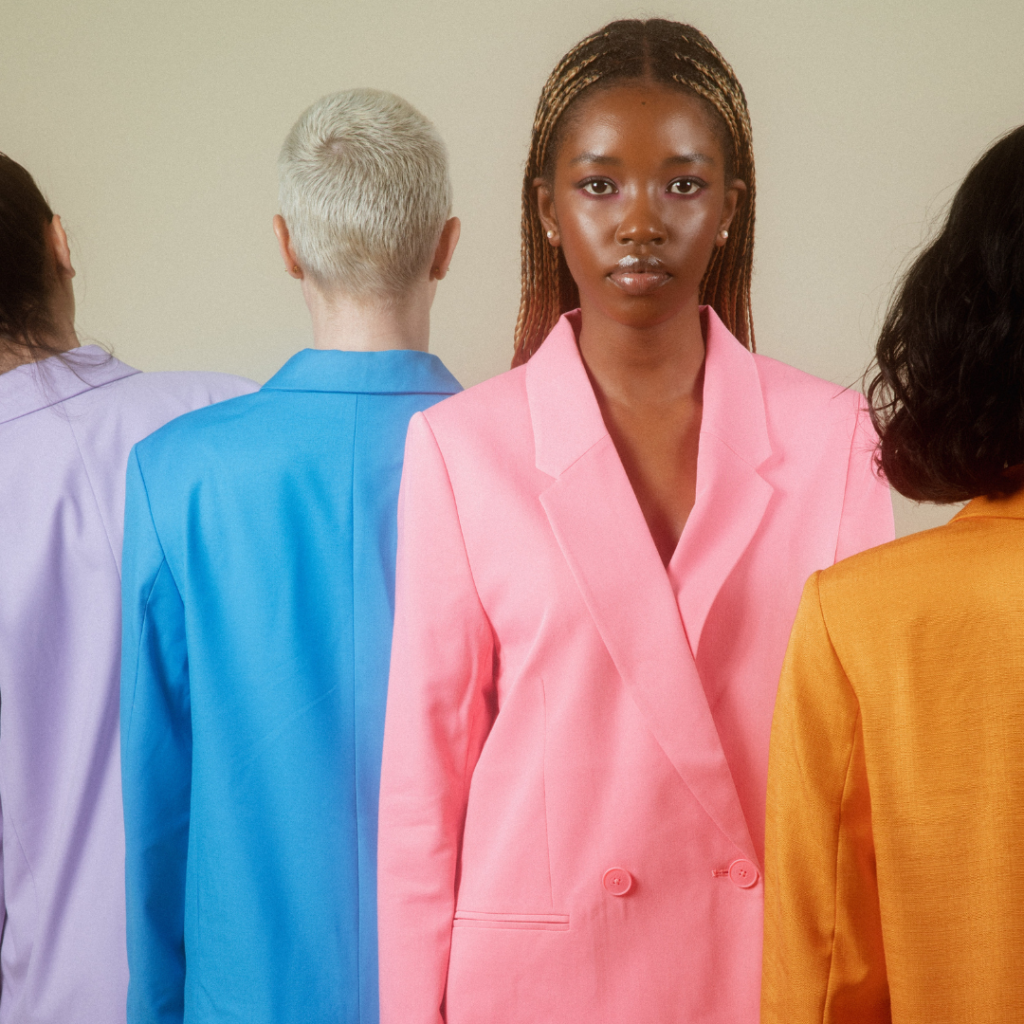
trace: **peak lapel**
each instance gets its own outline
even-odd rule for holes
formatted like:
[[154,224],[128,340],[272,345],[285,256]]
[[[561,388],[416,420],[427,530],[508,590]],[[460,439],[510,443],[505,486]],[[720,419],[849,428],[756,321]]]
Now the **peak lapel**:
[[539,496],[543,509],[610,656],[658,744],[711,818],[744,856],[757,861],[734,785],[684,631],[672,589],[621,461],[606,429],[576,345],[571,323],[564,316],[527,367],[527,388],[535,435],[537,467],[556,480]]

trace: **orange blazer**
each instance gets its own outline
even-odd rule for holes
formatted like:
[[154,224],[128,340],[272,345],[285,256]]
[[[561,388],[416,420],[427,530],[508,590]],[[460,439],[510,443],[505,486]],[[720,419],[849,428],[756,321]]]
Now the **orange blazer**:
[[1006,500],[975,499],[946,526],[881,546],[814,575],[807,583],[783,670],[772,728],[767,812],[763,1024],[817,1022],[1004,1022],[1024,1020],[1024,872],[1018,859],[1024,839],[1024,496],[1023,492]]

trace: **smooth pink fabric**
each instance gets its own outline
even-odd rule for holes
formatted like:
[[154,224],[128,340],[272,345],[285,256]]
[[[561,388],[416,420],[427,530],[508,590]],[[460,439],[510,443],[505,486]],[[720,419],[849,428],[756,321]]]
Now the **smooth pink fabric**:
[[758,1021],[763,888],[760,877],[769,728],[778,675],[804,580],[812,570],[894,536],[888,488],[871,471],[873,436],[860,396],[744,350],[709,309],[706,316],[707,356],[695,506],[667,574],[603,421],[576,345],[572,317],[562,319],[530,362],[415,416],[410,427],[402,489],[395,625],[383,764],[379,844],[381,1024],[633,1024]]

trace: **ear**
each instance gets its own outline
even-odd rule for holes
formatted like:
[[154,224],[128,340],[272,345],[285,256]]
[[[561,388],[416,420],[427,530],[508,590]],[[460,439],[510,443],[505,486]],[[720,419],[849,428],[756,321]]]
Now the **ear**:
[[560,244],[560,235],[551,184],[543,178],[538,177],[534,179],[532,184],[534,197],[542,227],[549,242],[552,246],[557,248]]
[[747,186],[743,180],[736,178],[726,188],[722,217],[720,221],[718,233],[715,240],[715,245],[719,247],[724,246],[727,242],[727,233],[724,237],[722,233],[727,231],[740,205],[746,199]]
[[286,223],[281,215],[277,214],[273,219],[273,229],[278,241],[280,250],[287,272],[294,278],[301,280],[304,276],[302,269],[295,256],[292,248],[289,231]]
[[71,263],[69,243],[59,215],[54,215],[49,225],[50,243],[51,249],[54,255],[58,272],[69,278],[73,278],[76,273]]
[[461,223],[458,217],[451,217],[444,225],[432,260],[428,280],[435,281],[441,280],[446,276],[461,233]]

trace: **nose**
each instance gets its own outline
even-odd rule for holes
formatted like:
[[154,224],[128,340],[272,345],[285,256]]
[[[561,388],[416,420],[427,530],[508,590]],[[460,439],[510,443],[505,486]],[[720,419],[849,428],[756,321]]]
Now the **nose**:
[[630,200],[623,210],[623,214],[616,231],[616,240],[622,244],[645,245],[657,245],[665,242],[667,233],[656,200],[641,188]]

